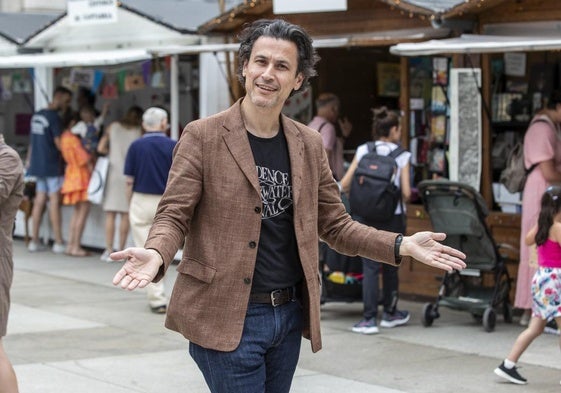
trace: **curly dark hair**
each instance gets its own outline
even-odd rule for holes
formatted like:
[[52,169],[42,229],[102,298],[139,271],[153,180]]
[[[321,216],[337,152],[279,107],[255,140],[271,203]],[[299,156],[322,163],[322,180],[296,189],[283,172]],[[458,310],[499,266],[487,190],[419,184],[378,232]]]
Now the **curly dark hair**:
[[[245,87],[245,78],[243,75],[243,67],[249,60],[255,42],[262,36],[275,38],[292,42],[296,45],[298,53],[298,62],[297,73],[301,73],[304,77],[301,90],[305,89],[309,83],[309,78],[316,76],[317,74],[315,67],[320,58],[312,45],[312,39],[302,27],[287,22],[281,19],[268,20],[266,19],[260,19],[246,26],[239,35],[240,46],[238,51],[239,65],[237,72],[238,79]],[[291,96],[297,92],[293,90]]]
[[553,220],[555,216],[561,209],[561,186],[549,186],[541,197],[541,207],[538,219],[538,229],[535,238],[536,243],[538,246],[544,244],[548,238],[550,229],[553,224]]

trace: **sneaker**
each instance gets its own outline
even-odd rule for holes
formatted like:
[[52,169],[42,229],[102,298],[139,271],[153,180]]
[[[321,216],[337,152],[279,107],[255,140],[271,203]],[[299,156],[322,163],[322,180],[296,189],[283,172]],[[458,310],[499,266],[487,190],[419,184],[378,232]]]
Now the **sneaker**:
[[548,321],[544,329],[544,333],[558,335],[561,333],[554,319],[553,319],[549,321]]
[[352,327],[352,331],[356,333],[369,334],[375,334],[379,332],[377,325],[376,318],[371,318],[369,319],[364,319],[359,322]]
[[151,306],[151,311],[156,314],[165,314],[167,311],[167,306],[165,305],[160,305],[162,306],[152,307]]
[[28,251],[31,252],[39,252],[44,251],[47,249],[46,246],[41,243],[37,243],[33,241],[30,241],[28,245]]
[[57,254],[61,254],[66,252],[66,246],[63,244],[54,243],[52,247],[52,251]]
[[114,261],[110,258],[110,254],[115,251],[111,251],[107,249],[105,249],[101,255],[100,258],[101,261],[107,262],[109,263]]
[[381,326],[387,328],[391,328],[402,325],[406,324],[410,318],[410,313],[407,311],[403,311],[397,310],[392,314],[384,312],[382,317]]
[[517,366],[510,369],[506,368],[503,361],[494,371],[495,374],[513,383],[518,384],[527,384],[527,380],[520,375],[517,371]]

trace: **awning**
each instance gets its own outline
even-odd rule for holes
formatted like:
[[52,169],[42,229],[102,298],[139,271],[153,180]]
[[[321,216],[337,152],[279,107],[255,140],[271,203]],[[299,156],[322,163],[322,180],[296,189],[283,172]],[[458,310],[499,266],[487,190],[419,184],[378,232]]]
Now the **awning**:
[[432,40],[416,43],[401,43],[390,47],[390,52],[395,55],[406,56],[416,56],[457,53],[492,53],[515,52],[541,51],[561,49],[561,37],[528,37],[506,36],[464,34],[456,38],[437,40]]
[[142,49],[121,49],[123,50],[71,52],[55,53],[22,54],[7,56],[0,56],[0,68],[16,68],[51,67],[91,66],[112,65],[144,60],[151,59],[152,55],[146,50]]
[[[316,37],[313,38],[313,46],[318,49],[323,48],[331,48],[361,46],[382,46],[405,40],[425,40],[429,38],[434,38],[443,37],[449,34],[449,29],[405,29],[401,30],[382,31],[366,33]],[[149,49],[147,50],[155,56],[165,56],[175,54],[197,54],[209,52],[216,52],[225,51],[234,52],[239,49],[239,43],[208,43],[210,44],[190,45],[175,45],[161,46]]]
[[[168,45],[131,49],[72,51],[13,55],[7,56],[0,56],[0,68],[31,68],[36,66],[53,67],[91,66],[114,65],[177,54],[197,54],[213,52],[236,52],[239,47],[239,43],[210,43],[206,44],[180,45]],[[446,29],[429,31],[410,29],[385,32],[367,33],[344,36],[322,37],[314,38],[313,45],[317,48],[330,48],[360,46],[371,46],[386,45],[390,42],[394,42],[406,39],[424,39],[449,33]]]

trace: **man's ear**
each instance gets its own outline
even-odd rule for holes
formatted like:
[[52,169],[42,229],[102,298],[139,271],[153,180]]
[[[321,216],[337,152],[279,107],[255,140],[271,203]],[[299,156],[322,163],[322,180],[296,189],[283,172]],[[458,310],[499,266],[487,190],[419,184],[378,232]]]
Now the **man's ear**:
[[299,90],[302,86],[303,80],[304,82],[304,77],[302,73],[301,72],[297,75],[296,79],[296,83],[294,87],[294,90]]

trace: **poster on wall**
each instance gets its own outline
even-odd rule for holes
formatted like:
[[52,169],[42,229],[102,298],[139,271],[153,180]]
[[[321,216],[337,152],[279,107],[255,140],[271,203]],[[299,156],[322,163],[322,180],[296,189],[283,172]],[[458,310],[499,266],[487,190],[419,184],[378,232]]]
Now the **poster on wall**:
[[68,83],[74,86],[82,86],[90,88],[93,86],[95,73],[93,69],[83,69],[73,68],[71,71]]
[[442,57],[444,58],[435,57],[433,60],[433,85],[448,86],[448,58]]
[[377,63],[377,90],[379,96],[388,97],[399,97],[400,91],[400,64],[396,63]]
[[505,75],[510,76],[520,77],[524,77],[526,73],[526,53],[521,53],[508,52],[504,53],[504,57]]
[[481,69],[470,69],[459,68],[450,70],[450,133],[449,156],[449,176],[451,180],[468,184],[479,191],[480,187],[482,154],[482,139],[481,98],[478,87],[481,83]]

